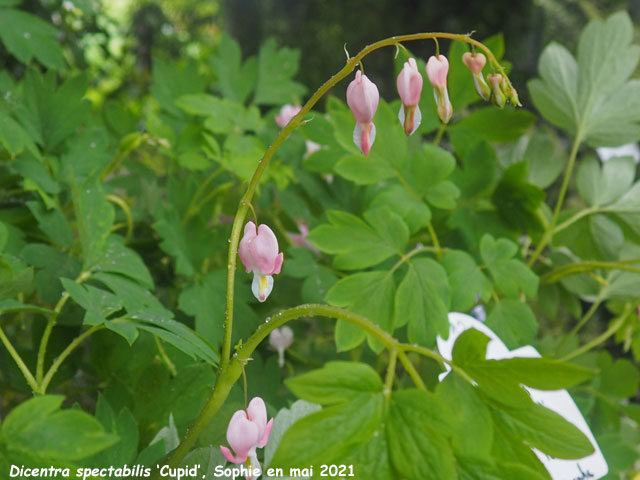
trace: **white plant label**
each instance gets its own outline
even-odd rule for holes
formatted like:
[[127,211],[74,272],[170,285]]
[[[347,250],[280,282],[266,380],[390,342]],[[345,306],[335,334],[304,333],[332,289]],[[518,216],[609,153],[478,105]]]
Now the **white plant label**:
[[[600,449],[584,418],[567,390],[549,391],[543,391],[527,388],[533,401],[554,411],[573,424],[585,434],[595,448],[594,453],[581,459],[575,460],[565,460],[553,458],[533,448],[533,450],[550,474],[553,480],[596,480],[605,476],[608,472],[608,466]],[[527,357],[531,358],[540,357],[539,353],[533,346],[526,346],[510,351],[496,334],[485,325],[469,315],[454,312],[449,313],[450,331],[448,339],[437,338],[437,345],[441,355],[450,360],[452,356],[452,351],[455,341],[460,334],[470,328],[475,328],[490,338],[487,348],[486,359],[497,359],[519,357]],[[450,369],[447,366],[447,371],[440,375],[441,381]]]

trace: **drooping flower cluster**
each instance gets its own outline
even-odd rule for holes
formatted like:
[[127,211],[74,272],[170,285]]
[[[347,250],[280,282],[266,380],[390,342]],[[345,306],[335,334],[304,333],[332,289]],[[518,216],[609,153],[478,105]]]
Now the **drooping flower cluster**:
[[[347,102],[356,122],[353,135],[353,141],[364,154],[368,155],[375,140],[376,130],[373,120],[379,101],[379,93],[376,85],[358,69],[353,81],[349,84],[346,94]],[[423,79],[414,58],[409,58],[397,78],[397,88],[402,104],[398,117],[407,136],[413,134],[420,125],[421,115],[419,103],[423,85]],[[468,52],[463,55],[462,60],[472,73],[477,93],[485,100],[492,100],[500,109],[508,102],[521,107],[516,91],[505,76],[501,74],[494,74],[487,77],[490,87],[484,79],[482,71],[486,63],[486,58],[482,53]],[[447,86],[447,78],[449,70],[449,60],[443,55],[439,54],[430,57],[426,63],[426,74],[434,89],[434,94],[439,118],[445,124],[450,121],[453,113],[453,107],[449,98]]]
[[256,225],[251,221],[246,224],[243,237],[239,244],[238,253],[242,262],[246,269],[247,273],[253,272],[254,276],[252,284],[252,291],[255,297],[261,302],[265,301],[273,289],[273,279],[272,275],[280,273],[283,261],[283,253],[279,252],[278,242],[274,233],[267,225],[263,224],[256,229]]
[[[262,398],[254,397],[250,402],[246,410],[239,410],[234,413],[229,423],[226,436],[228,442],[233,451],[224,445],[220,447],[222,455],[229,461],[236,464],[246,463],[250,471],[260,470],[260,466],[256,452],[256,448],[263,448],[267,444],[273,424],[273,418],[267,422],[267,413],[265,404]],[[248,475],[246,480],[253,480],[254,475]]]

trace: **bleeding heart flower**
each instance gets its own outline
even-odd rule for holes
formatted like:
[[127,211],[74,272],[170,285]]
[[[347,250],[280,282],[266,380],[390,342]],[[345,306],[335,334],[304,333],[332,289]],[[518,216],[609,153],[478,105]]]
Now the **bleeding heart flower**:
[[442,122],[446,124],[450,121],[453,111],[451,103],[448,96],[447,85],[447,78],[449,67],[448,59],[443,55],[439,55],[430,57],[426,65],[426,72],[428,77],[434,88],[434,96],[436,101],[438,114]]
[[254,278],[252,284],[252,291],[254,295],[260,302],[264,302],[271,292],[273,287],[273,279],[272,275],[280,273],[283,261],[283,253],[278,253],[278,242],[276,236],[268,226],[263,224],[258,227],[257,231],[254,223],[250,221],[246,224],[243,237],[239,244],[238,253],[247,272],[254,272]]
[[279,115],[275,116],[275,120],[278,126],[282,128],[286,126],[294,116],[298,114],[301,110],[301,106],[295,106],[290,104],[286,104],[280,109]]
[[410,58],[404,65],[402,70],[397,78],[397,86],[398,92],[403,104],[402,108],[400,109],[399,116],[400,121],[403,125],[406,135],[410,135],[419,127],[421,120],[421,113],[418,106],[423,84],[423,79],[419,72],[415,58]]
[[284,357],[284,352],[292,343],[294,338],[294,334],[291,328],[287,326],[285,326],[279,329],[277,328],[270,333],[269,342],[272,347],[277,350],[279,358],[279,365],[281,368],[284,367],[285,362]]
[[356,125],[354,129],[353,138],[355,145],[367,156],[375,139],[376,129],[373,120],[379,101],[379,93],[377,87],[358,69],[354,80],[349,84],[346,95],[348,104],[356,121]]
[[[273,418],[267,422],[267,415],[265,403],[261,397],[254,397],[250,402],[247,410],[239,410],[234,413],[229,423],[226,435],[227,441],[235,453],[235,455],[228,447],[222,446],[220,448],[222,455],[229,461],[236,464],[246,463],[250,471],[261,468],[257,458],[256,449],[266,447],[273,424]],[[253,476],[249,475],[246,480],[252,480]]]
[[491,85],[493,93],[492,97],[491,97],[494,104],[501,109],[505,106],[507,98],[505,92],[506,84],[505,80],[503,76],[498,74],[492,74],[488,75],[487,79]]

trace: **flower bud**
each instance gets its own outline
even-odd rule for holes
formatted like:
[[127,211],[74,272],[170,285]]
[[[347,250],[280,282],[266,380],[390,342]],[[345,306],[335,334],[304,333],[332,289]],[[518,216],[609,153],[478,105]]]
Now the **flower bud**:
[[397,79],[397,86],[398,92],[403,104],[399,113],[399,118],[404,127],[406,135],[410,135],[419,127],[421,120],[421,113],[418,106],[423,84],[423,80],[418,70],[416,62],[414,58],[410,58],[405,64]]
[[436,102],[438,115],[443,123],[447,123],[450,121],[453,111],[451,103],[448,96],[447,85],[447,77],[449,66],[447,58],[443,55],[431,56],[428,61],[426,67],[427,76],[434,87],[434,95]]
[[486,63],[486,57],[481,53],[474,53],[466,52],[462,58],[463,63],[468,67],[472,74],[474,81],[475,88],[479,96],[485,100],[490,100],[491,90],[485,81],[482,71]]
[[277,350],[279,358],[279,364],[280,368],[284,367],[285,362],[284,357],[284,351],[292,344],[294,336],[292,329],[286,326],[279,329],[277,328],[270,333],[269,342],[272,347]]
[[253,272],[254,276],[252,284],[252,291],[254,295],[260,302],[264,302],[271,292],[273,287],[273,279],[272,275],[280,273],[283,261],[283,253],[278,253],[278,242],[276,237],[272,230],[266,225],[261,224],[256,231],[256,225],[252,222],[248,222],[245,227],[243,237],[239,244],[238,253],[242,262],[246,269],[247,273]]
[[496,106],[502,109],[505,105],[507,99],[504,91],[506,83],[504,77],[499,74],[490,74],[487,78],[492,88],[492,95],[491,99]]
[[301,107],[287,104],[280,109],[279,115],[275,116],[275,120],[278,126],[283,128],[289,123],[291,119],[301,111]]
[[372,145],[375,139],[375,126],[373,123],[373,118],[377,109],[379,101],[379,93],[377,87],[358,69],[354,80],[348,86],[346,95],[348,104],[356,121],[356,125],[354,129],[353,138],[355,144],[365,155],[369,154]]
[[510,86],[506,88],[505,94],[508,100],[512,105],[521,107],[522,105],[519,100],[519,98],[516,89],[512,86]]

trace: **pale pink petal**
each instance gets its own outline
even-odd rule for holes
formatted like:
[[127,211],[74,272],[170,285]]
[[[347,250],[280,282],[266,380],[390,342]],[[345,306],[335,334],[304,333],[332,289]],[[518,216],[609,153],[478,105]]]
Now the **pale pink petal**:
[[360,70],[357,70],[355,79],[349,85],[347,89],[347,102],[357,123],[364,124],[372,122],[374,116],[378,106],[379,100],[379,93],[377,88],[374,83],[369,80]]
[[274,419],[272,418],[267,424],[265,428],[264,434],[262,438],[258,444],[258,447],[261,448],[265,446],[268,442]]
[[276,258],[278,257],[278,242],[276,237],[272,230],[267,225],[263,224],[258,227],[258,236],[253,240],[249,246],[249,250],[254,263],[253,266],[259,270],[264,275],[272,275],[275,271]]
[[265,430],[267,423],[267,416],[266,405],[261,397],[254,397],[250,402],[247,409],[247,413],[249,420],[255,424],[259,430],[258,441],[263,438]]
[[439,55],[438,57],[432,56],[429,59],[426,66],[426,72],[430,81],[435,88],[446,88],[448,69],[449,71],[449,64],[447,58],[443,55]]
[[264,428],[260,429],[258,425],[248,419],[245,410],[238,410],[233,415],[229,423],[226,436],[229,444],[239,458],[243,457],[246,459],[251,449],[255,447],[262,436]]
[[283,252],[279,253],[275,260],[275,262],[272,274],[278,274],[281,272],[281,268],[283,263]]
[[236,464],[240,464],[245,462],[247,458],[248,457],[237,457],[233,455],[230,449],[224,446],[220,446],[220,449],[223,456],[229,461]]
[[419,72],[414,58],[410,58],[405,64],[397,79],[397,86],[398,92],[403,104],[407,106],[414,106],[418,104],[420,99],[423,83],[423,79]]
[[239,243],[238,253],[242,262],[246,269],[247,273],[251,272],[255,267],[255,261],[250,250],[250,245],[257,236],[256,225],[251,221],[246,224],[244,230],[244,234]]

